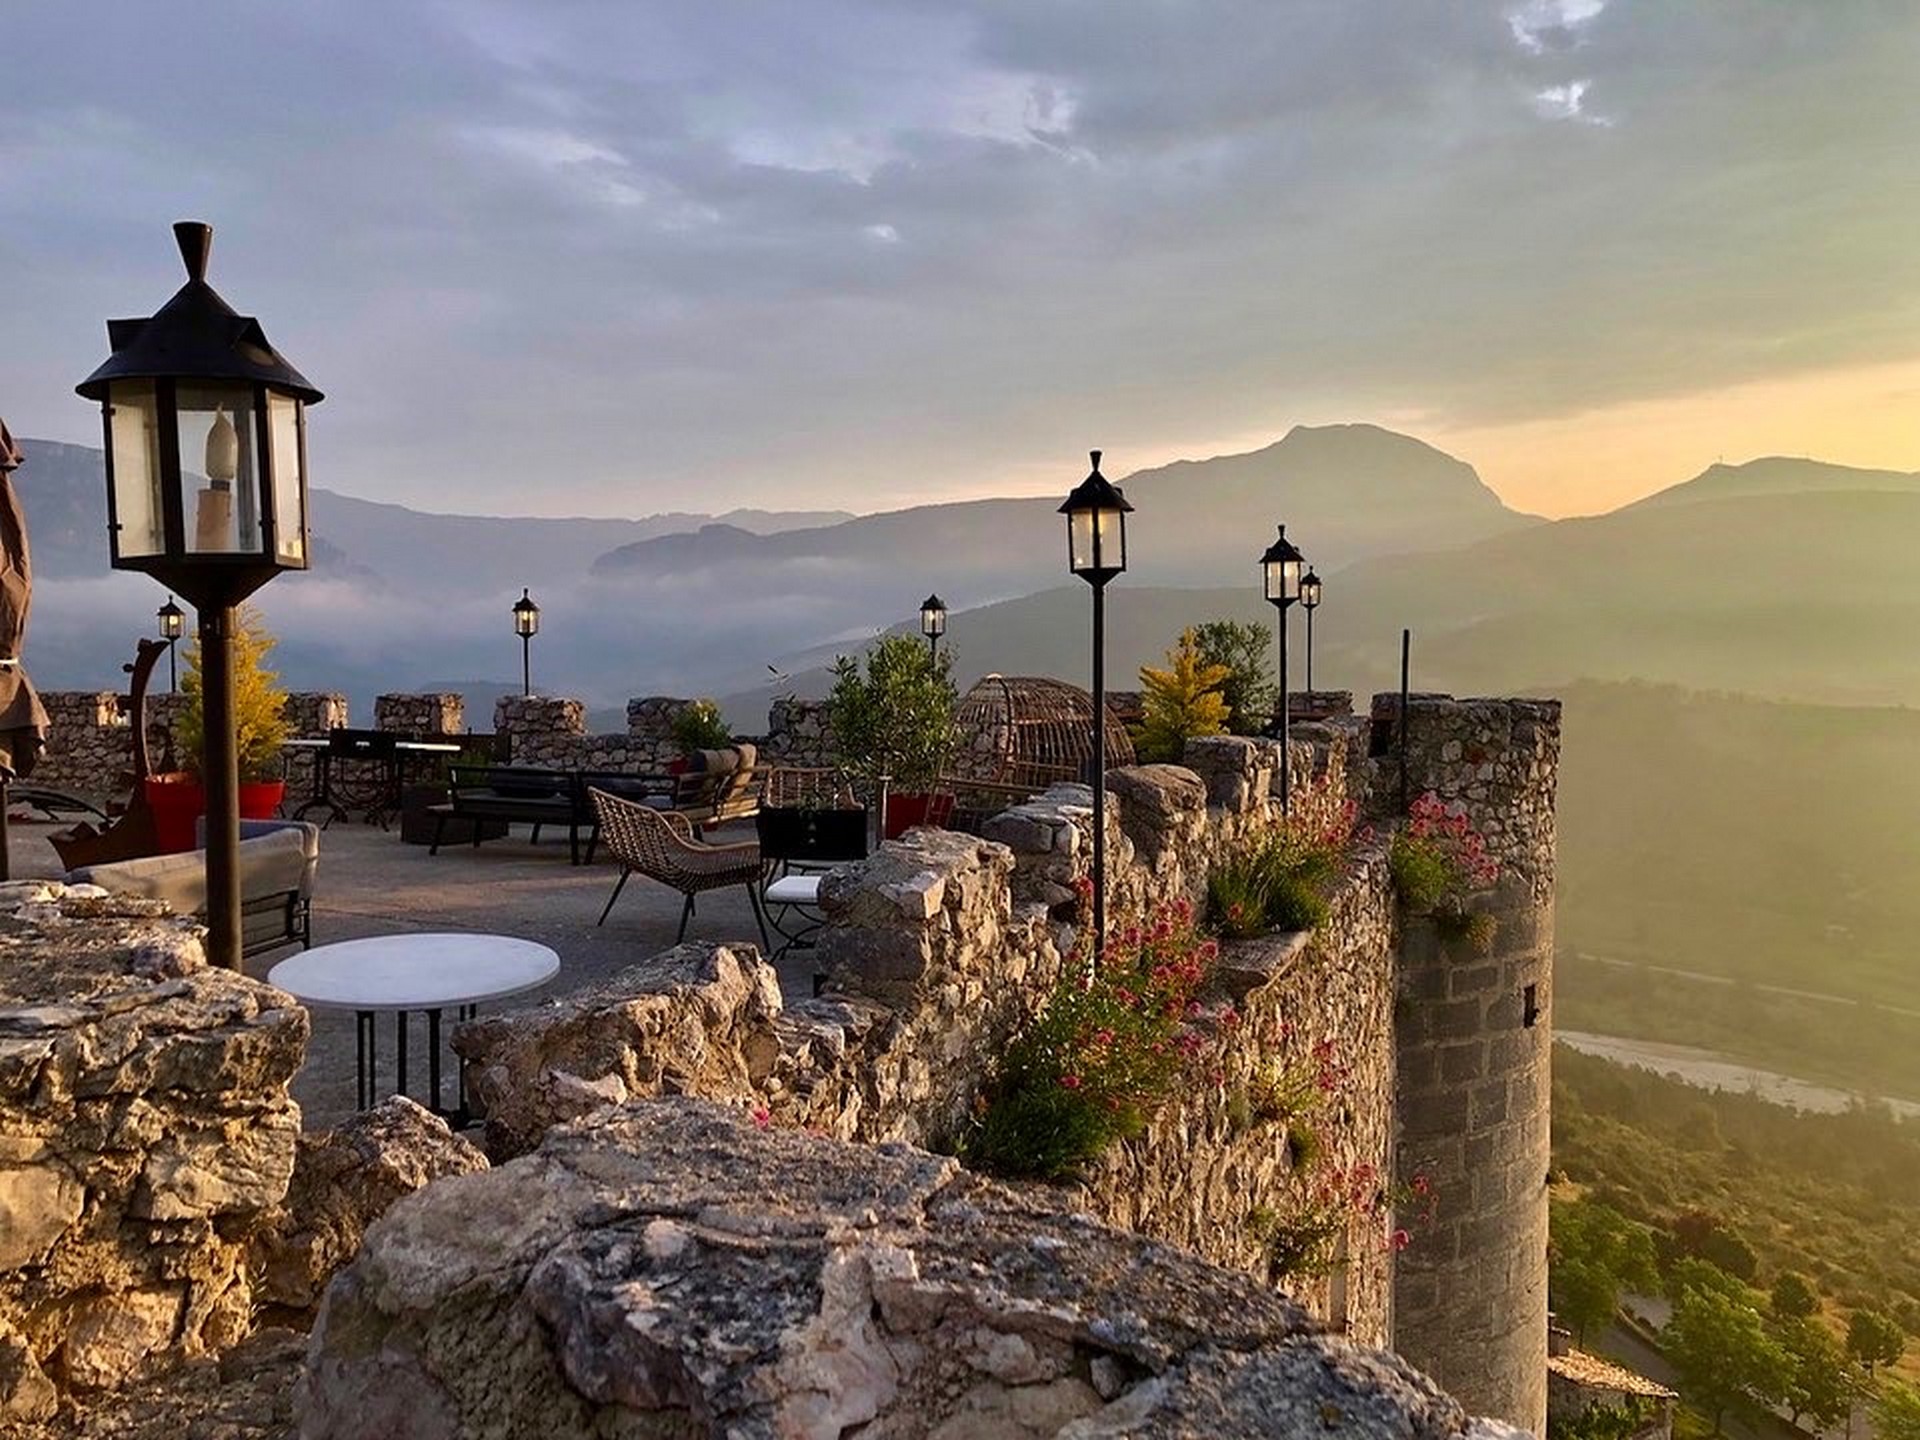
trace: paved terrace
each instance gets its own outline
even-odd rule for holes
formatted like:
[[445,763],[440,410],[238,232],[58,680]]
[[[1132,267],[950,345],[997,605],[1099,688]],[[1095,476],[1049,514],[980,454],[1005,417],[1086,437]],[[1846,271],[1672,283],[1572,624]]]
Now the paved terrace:
[[[594,924],[616,880],[617,866],[600,855],[591,866],[569,866],[565,830],[548,828],[537,846],[527,842],[525,826],[480,846],[446,846],[435,856],[371,825],[336,821],[322,836],[313,918],[314,945],[404,931],[455,931],[512,935],[547,944],[560,955],[561,972],[549,985],[487,1008],[517,1008],[596,983],[636,960],[672,946],[682,903],[679,893],[637,875],[630,880],[603,928]],[[308,1061],[293,1087],[310,1129],[334,1124],[354,1109],[354,1022],[351,1012],[315,1011]],[[747,896],[738,888],[702,894],[688,937],[759,942]],[[58,877],[62,870],[46,836],[55,826],[17,822],[10,829],[14,877]],[[425,1018],[415,1017],[409,1040],[410,1081],[415,1098],[424,1098],[426,1049]],[[811,971],[803,951],[781,965],[781,980],[790,1000],[808,992]],[[381,1015],[377,1037],[382,1091],[392,1086],[395,1020]],[[292,946],[248,961],[247,972],[262,979],[276,962],[300,952]],[[715,842],[752,838],[752,826],[736,824],[709,832]],[[450,1065],[442,1079],[449,1104],[454,1094]]]

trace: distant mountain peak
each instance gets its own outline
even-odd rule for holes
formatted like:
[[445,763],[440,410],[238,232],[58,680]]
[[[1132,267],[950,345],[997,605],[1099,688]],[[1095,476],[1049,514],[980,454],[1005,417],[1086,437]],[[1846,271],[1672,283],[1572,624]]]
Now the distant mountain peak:
[[1647,496],[1627,508],[1703,502],[1744,496],[1851,492],[1920,493],[1920,473],[1846,466],[1807,457],[1767,456],[1737,463],[1716,462],[1691,479]]

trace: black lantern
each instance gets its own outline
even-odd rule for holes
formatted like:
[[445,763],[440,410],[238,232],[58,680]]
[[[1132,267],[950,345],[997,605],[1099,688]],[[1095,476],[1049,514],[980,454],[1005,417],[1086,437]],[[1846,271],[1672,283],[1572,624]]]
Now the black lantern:
[[523,696],[530,696],[530,640],[539,630],[540,610],[536,603],[531,601],[529,590],[523,586],[523,595],[511,608],[515,633],[521,638],[523,649]]
[[149,573],[189,600],[197,612],[203,683],[207,953],[212,965],[238,970],[241,962],[237,741],[233,703],[232,620],[234,606],[282,570],[304,570],[308,564],[305,407],[323,398],[268,342],[259,321],[236,313],[205,281],[212,231],[204,222],[180,222],[173,227],[189,280],[151,318],[109,321],[110,356],[76,390],[103,406],[111,565]]
[[170,693],[177,691],[177,666],[176,653],[177,643],[184,631],[184,612],[169,594],[166,603],[156,611],[159,636],[168,642]]
[[1291,798],[1289,741],[1290,737],[1290,707],[1288,657],[1288,609],[1301,598],[1302,574],[1305,556],[1287,539],[1284,524],[1278,527],[1278,538],[1261,556],[1266,599],[1278,609],[1279,657],[1279,736],[1281,743],[1281,789],[1283,814],[1290,814]]
[[947,607],[937,594],[930,594],[920,607],[921,632],[929,641],[930,655],[937,655],[939,639],[946,633],[947,619]]
[[76,388],[82,396],[102,402],[107,470],[111,564],[155,575],[198,607],[237,603],[280,571],[306,569],[308,560],[305,406],[321,401],[322,394],[271,347],[257,319],[237,314],[205,281],[212,231],[202,222],[180,222],[173,227],[189,279],[151,319],[109,321],[110,357]]
[[1319,607],[1322,597],[1322,582],[1315,572],[1310,568],[1301,580],[1300,603],[1306,615],[1306,664],[1305,689],[1310,696],[1313,692],[1314,612]]
[[1126,569],[1126,515],[1134,509],[1120,490],[1100,474],[1101,451],[1091,451],[1092,472],[1069,495],[1057,511],[1068,517],[1069,558],[1071,571],[1098,589]]
[[1068,496],[1058,510],[1067,517],[1070,570],[1088,582],[1092,590],[1091,784],[1093,795],[1092,900],[1092,961],[1097,966],[1102,960],[1105,937],[1105,794],[1106,738],[1104,685],[1104,596],[1107,583],[1126,569],[1126,515],[1134,509],[1122,492],[1100,473],[1101,450],[1092,450],[1090,473]]

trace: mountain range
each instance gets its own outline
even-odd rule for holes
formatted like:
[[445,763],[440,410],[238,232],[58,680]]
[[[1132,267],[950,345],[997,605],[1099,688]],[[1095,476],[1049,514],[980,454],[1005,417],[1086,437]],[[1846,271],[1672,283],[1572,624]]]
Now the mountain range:
[[[1272,624],[1255,565],[1278,515],[1326,580],[1326,602],[1315,617],[1315,682],[1365,692],[1395,683],[1400,628],[1414,630],[1415,684],[1466,691],[1553,687],[1581,678],[1646,680],[1825,703],[1920,704],[1920,576],[1910,558],[1920,531],[1920,475],[1778,458],[1721,466],[1609,514],[1550,522],[1508,509],[1467,464],[1417,440],[1366,424],[1297,428],[1262,450],[1123,474],[1131,503],[1129,571],[1109,589],[1110,672],[1122,686],[1137,666],[1158,659],[1185,624],[1221,616]],[[830,512],[667,513],[636,520],[506,518],[435,514],[316,489],[313,499],[316,568],[261,592],[289,683],[365,696],[451,674],[501,677],[497,689],[516,689],[519,653],[506,610],[525,584],[544,609],[532,656],[536,683],[608,708],[640,693],[718,693],[741,724],[756,725],[770,696],[769,667],[800,693],[820,690],[831,657],[890,625],[911,629],[920,595],[937,589],[952,607],[948,636],[964,681],[990,671],[1078,676],[1086,669],[1086,593],[1066,574],[1062,526],[1053,497],[942,503],[859,517]],[[100,452],[27,440],[28,463],[15,475],[32,527],[40,586],[28,658],[43,686],[108,685],[158,599],[140,579],[106,573]],[[1304,681],[1304,634],[1296,630],[1296,685]]]

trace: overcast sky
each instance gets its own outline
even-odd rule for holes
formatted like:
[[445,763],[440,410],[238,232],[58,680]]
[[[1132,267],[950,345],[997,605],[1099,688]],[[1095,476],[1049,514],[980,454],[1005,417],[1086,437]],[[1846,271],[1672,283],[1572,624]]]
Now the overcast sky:
[[1459,453],[1514,504],[1554,514],[1604,507],[1727,460],[1773,451],[1920,468],[1920,7],[1909,0],[1118,0],[879,3],[594,0],[8,1],[0,122],[0,410],[16,434],[98,442],[98,419],[71,389],[105,354],[104,319],[151,312],[181,279],[167,224],[191,215],[217,227],[211,278],[329,397],[312,419],[316,484],[439,510],[626,514],[739,505],[873,509],[958,495],[1066,490],[1102,444],[1114,470],[1259,446],[1298,422],[1375,419]]

